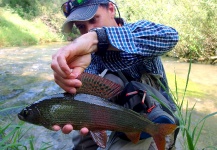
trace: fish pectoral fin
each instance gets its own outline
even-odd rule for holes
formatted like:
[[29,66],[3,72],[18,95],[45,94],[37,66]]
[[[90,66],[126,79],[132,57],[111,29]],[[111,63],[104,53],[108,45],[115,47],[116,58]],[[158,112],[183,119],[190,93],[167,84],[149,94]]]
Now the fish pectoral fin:
[[104,148],[106,147],[107,140],[107,136],[106,131],[90,131],[91,136],[94,141],[95,143],[96,141],[96,143],[99,147]]
[[129,132],[125,133],[129,140],[130,138],[131,142],[135,143],[134,144],[138,143],[138,140],[139,142],[141,132],[137,133],[139,132]]
[[174,124],[158,124],[156,125],[157,127],[153,133],[150,133],[154,140],[158,149],[159,150],[165,150],[165,146],[166,142],[165,140],[165,136],[170,134],[178,127]]

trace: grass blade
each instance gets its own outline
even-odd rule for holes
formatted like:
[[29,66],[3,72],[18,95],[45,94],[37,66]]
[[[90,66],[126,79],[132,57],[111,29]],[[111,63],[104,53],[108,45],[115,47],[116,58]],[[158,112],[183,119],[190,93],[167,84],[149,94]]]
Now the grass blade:
[[0,146],[5,145],[3,144],[7,143],[7,141],[11,139],[11,137],[15,134],[13,133],[17,132],[18,129],[19,131],[19,127],[18,126],[12,130],[8,135],[4,137],[2,141],[0,142]]
[[[196,105],[196,103],[195,103],[190,111],[188,118],[188,125],[187,129],[190,130],[190,129],[192,118],[193,111]],[[186,118],[187,118],[187,117],[186,116]]]
[[185,127],[186,136],[189,150],[194,150],[194,146],[191,135],[190,136],[189,129],[188,131]]
[[7,130],[11,124],[10,122],[9,124],[2,128],[0,126],[0,135],[4,133],[6,129]]
[[198,122],[195,127],[192,134],[194,136],[196,132],[196,130],[197,130],[199,125],[202,123],[202,125],[199,132],[197,137],[195,141],[195,144],[193,145],[196,145],[198,141],[203,128],[206,120],[207,119],[210,117],[217,115],[217,112],[215,112],[207,115]]
[[185,97],[188,85],[190,76],[191,68],[192,64],[192,60],[190,59],[189,67],[187,77],[186,83],[184,91],[184,93],[182,101],[183,102]]

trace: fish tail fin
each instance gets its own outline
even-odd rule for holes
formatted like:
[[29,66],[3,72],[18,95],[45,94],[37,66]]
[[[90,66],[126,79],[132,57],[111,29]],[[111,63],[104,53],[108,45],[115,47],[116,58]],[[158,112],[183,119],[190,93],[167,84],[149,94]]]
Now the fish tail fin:
[[166,139],[165,141],[165,139],[166,135],[170,134],[176,129],[177,125],[173,124],[156,124],[157,130],[156,128],[154,132],[153,133],[155,134],[151,134],[157,146],[158,150],[165,150]]

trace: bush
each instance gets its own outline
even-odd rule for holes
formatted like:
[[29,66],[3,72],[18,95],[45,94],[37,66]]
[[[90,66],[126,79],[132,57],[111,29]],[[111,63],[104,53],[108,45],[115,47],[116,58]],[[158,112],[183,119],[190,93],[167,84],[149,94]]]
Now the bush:
[[55,13],[61,10],[60,9],[61,4],[65,1],[61,0],[2,0],[2,2],[1,6],[4,7],[6,6],[14,10],[14,12],[15,12],[22,17],[28,19],[32,19],[43,14],[45,14],[55,12]]
[[133,22],[143,19],[170,26],[174,28],[178,31],[180,36],[180,40],[178,44],[174,50],[169,54],[171,56],[189,58],[190,56],[194,59],[198,59],[201,57],[207,59],[211,56],[215,56],[217,52],[217,30],[216,26],[217,22],[217,0],[199,0],[184,0],[180,1],[170,0],[164,0],[158,1],[154,0],[152,1],[146,0],[142,1],[138,0],[116,0],[120,10],[122,17],[128,22]]
[[35,19],[33,23],[33,21],[29,22],[28,20],[24,20],[16,14],[12,14],[10,10],[2,9],[0,7],[0,15],[1,13],[0,22],[0,47],[11,46],[22,46],[33,45],[41,43],[50,42],[54,42],[61,41],[61,38],[59,34],[52,32],[50,32],[50,28],[49,28],[45,25],[44,25],[40,19]]

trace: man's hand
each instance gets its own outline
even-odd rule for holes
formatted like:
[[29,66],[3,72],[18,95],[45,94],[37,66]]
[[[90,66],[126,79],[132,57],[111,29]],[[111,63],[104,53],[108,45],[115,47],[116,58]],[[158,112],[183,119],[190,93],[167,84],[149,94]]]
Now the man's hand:
[[[73,130],[73,126],[70,124],[65,125],[62,129],[62,131],[64,134],[68,134]],[[88,129],[84,127],[84,129],[83,127],[80,131],[82,135],[87,135],[89,131]],[[58,131],[62,128],[60,126],[56,125],[54,125],[53,128],[54,131]]]
[[52,60],[51,67],[53,69],[54,73],[54,79],[57,84],[63,89],[68,92],[73,94],[76,93],[76,88],[80,87],[82,85],[80,81],[75,78],[84,71],[89,65],[91,61],[91,53],[96,51],[97,47],[97,42],[98,42],[96,33],[94,32],[90,32],[81,36],[75,40],[70,44],[60,49],[57,53],[52,56]]
[[[89,65],[91,61],[91,53],[96,51],[97,47],[97,42],[98,42],[96,33],[94,32],[90,32],[81,36],[75,40],[70,44],[60,49],[57,53],[52,56],[52,60],[51,67],[53,69],[55,82],[63,89],[68,92],[74,94],[76,93],[76,88],[80,87],[83,84],[78,80],[75,78],[84,71]],[[62,132],[66,134],[70,133],[73,129],[73,127],[71,124],[67,124],[62,128]],[[81,134],[86,135],[89,131],[86,127],[81,129]],[[53,125],[53,130],[57,131],[61,129],[61,127],[57,125]]]

